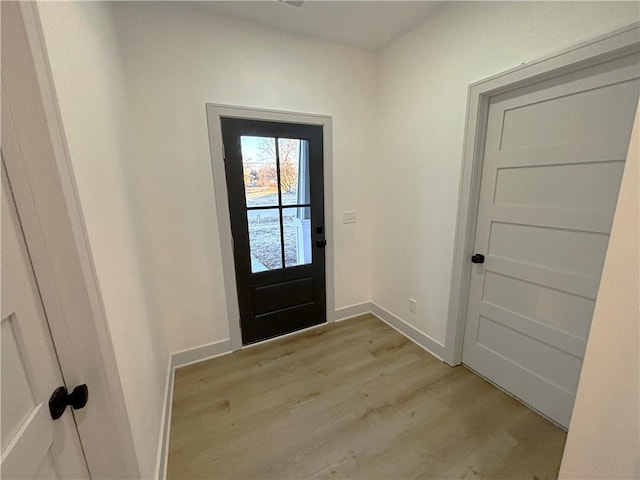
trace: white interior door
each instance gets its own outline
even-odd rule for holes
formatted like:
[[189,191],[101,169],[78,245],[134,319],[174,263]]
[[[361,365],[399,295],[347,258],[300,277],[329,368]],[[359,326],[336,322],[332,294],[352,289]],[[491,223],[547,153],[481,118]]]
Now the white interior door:
[[639,71],[637,54],[578,71],[494,97],[490,101],[475,244],[475,252],[485,256],[485,263],[473,265],[462,361],[476,371],[565,427],[569,425],[626,156],[639,92]]
[[1,279],[1,459],[0,477],[4,479],[89,478],[89,476],[72,412],[70,407],[58,420],[53,421],[49,413],[48,400],[56,387],[64,385],[37,285],[3,162],[2,166],[1,259],[2,268]]

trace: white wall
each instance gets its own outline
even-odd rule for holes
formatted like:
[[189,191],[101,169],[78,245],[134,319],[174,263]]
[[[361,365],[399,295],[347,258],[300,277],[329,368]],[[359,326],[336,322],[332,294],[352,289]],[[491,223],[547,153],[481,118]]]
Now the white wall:
[[594,314],[591,330],[560,472],[559,478],[616,478],[627,479],[640,477],[640,307],[639,299],[640,279],[640,109],[639,105],[626,164]]
[[[333,115],[334,139],[335,293],[337,308],[372,300],[437,341],[444,343],[468,84],[472,82],[638,20],[638,3],[483,3],[450,3],[378,55],[219,17],[191,5],[176,3],[42,3],[40,10],[69,147],[115,349],[143,476],[152,477],[159,431],[164,377],[168,353],[229,338],[205,112],[205,102]],[[345,210],[358,210],[358,224],[344,226],[338,221]],[[408,297],[419,300],[416,315],[408,312]]]
[[132,3],[118,2],[114,7],[123,54],[138,148],[137,156],[124,167],[134,188],[129,203],[144,250],[140,252],[146,279],[150,286],[154,317],[164,325],[171,352],[229,338],[205,107],[206,102],[329,115],[333,116],[334,212],[336,218],[345,210],[358,210],[358,223],[353,225],[335,224],[335,295],[337,308],[368,301],[370,289],[370,161],[375,61],[374,55],[358,50],[218,17],[210,11],[179,3],[149,2]]
[[88,2],[66,3],[39,3],[39,9],[65,132],[110,331],[115,352],[142,478],[153,478],[158,443],[168,352],[163,332],[149,312],[145,282],[139,263],[141,245],[129,204],[131,187],[124,168],[132,161],[131,136],[126,90],[119,58],[118,45],[108,5]]
[[[468,84],[569,47],[639,20],[640,8],[637,3],[545,2],[449,2],[421,25],[394,42],[381,53],[379,68],[377,154],[373,168],[373,242],[372,301],[409,323],[439,343],[444,344],[448,307],[461,166]],[[418,300],[416,315],[409,312],[409,297]]]

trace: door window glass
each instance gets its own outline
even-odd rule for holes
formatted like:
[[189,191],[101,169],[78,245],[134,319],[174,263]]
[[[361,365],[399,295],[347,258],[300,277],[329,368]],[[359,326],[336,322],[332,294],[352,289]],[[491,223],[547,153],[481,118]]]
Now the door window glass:
[[243,167],[243,174],[246,202],[247,207],[268,206],[278,206],[278,183],[275,138],[248,136],[240,136]]
[[300,139],[246,136],[240,137],[245,192],[252,273],[308,264],[312,263],[309,166],[308,141]]
[[251,261],[251,268],[253,273],[282,268],[282,259],[280,219],[280,209],[275,208],[273,209],[264,209],[248,210],[247,215]]
[[283,215],[284,250],[285,260],[285,266],[289,267],[311,263],[311,240],[310,207],[295,207],[293,208],[283,208]]
[[282,205],[300,205],[309,203],[309,181],[308,142],[304,140],[279,138],[278,141],[280,188],[282,195]]

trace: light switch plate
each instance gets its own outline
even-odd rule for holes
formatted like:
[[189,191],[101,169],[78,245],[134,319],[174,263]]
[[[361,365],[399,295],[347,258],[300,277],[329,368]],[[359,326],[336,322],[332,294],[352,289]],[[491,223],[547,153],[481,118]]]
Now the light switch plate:
[[410,312],[415,313],[416,313],[417,302],[415,299],[411,298],[409,300],[409,308]]
[[356,211],[351,211],[347,212],[343,212],[343,224],[356,223],[357,221],[357,215]]

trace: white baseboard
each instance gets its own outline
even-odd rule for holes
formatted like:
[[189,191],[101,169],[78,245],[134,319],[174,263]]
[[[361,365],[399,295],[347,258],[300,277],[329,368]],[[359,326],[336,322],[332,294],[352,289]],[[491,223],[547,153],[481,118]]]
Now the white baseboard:
[[163,480],[166,478],[168,458],[168,452],[170,432],[170,421],[172,413],[173,388],[176,369],[213,358],[217,356],[232,352],[231,340],[225,340],[216,342],[170,354],[168,364],[165,388],[165,395],[162,413],[161,433],[159,443],[158,459],[155,478]]
[[233,351],[230,338],[226,340],[223,340],[173,353],[171,356],[173,368],[178,368],[209,359],[223,354],[230,353]]
[[173,393],[174,373],[174,369],[172,365],[172,355],[169,355],[165,385],[164,398],[164,402],[162,412],[161,426],[158,450],[158,458],[155,475],[155,479],[165,479],[168,456],[168,446],[171,414]]
[[[163,480],[166,478],[166,470],[167,466],[174,379],[175,369],[233,352],[231,340],[225,340],[177,352],[170,355],[167,372],[160,441],[156,474],[156,478]],[[428,352],[441,360],[444,358],[445,349],[443,345],[373,302],[365,302],[339,309],[334,312],[332,321],[340,321],[364,314],[371,313]]]
[[430,337],[388,311],[374,303],[370,302],[372,313],[396,330],[411,340],[419,346],[440,360],[444,362],[445,349],[444,345]]
[[364,314],[371,313],[371,302],[364,302],[362,303],[353,305],[335,310],[332,321],[340,321],[355,317]]

